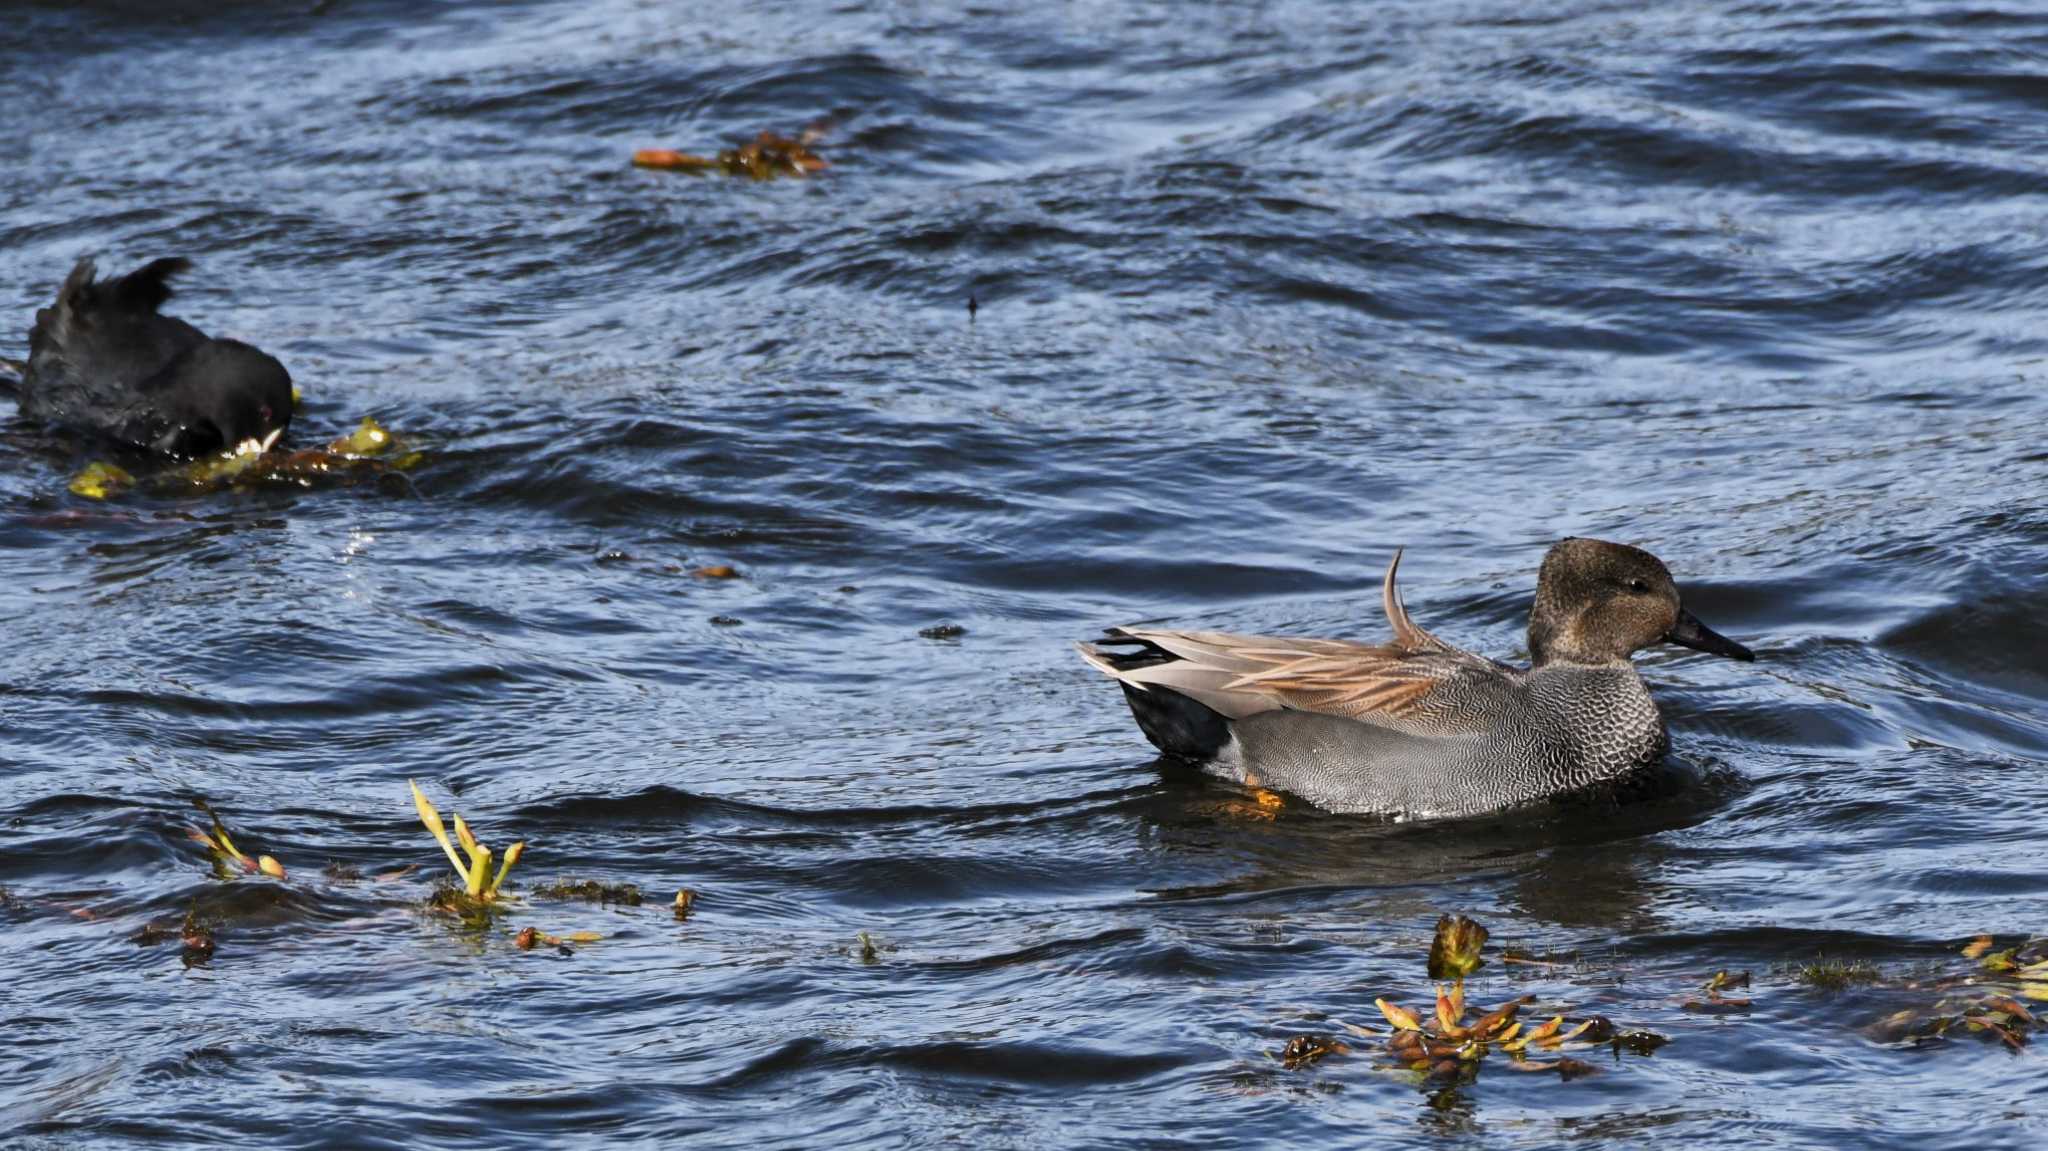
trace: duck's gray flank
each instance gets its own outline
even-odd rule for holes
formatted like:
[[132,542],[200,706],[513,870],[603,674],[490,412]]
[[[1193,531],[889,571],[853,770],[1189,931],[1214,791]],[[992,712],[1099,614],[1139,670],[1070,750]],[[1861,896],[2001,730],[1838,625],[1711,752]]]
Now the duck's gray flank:
[[1330,810],[1416,816],[1472,815],[1620,780],[1659,761],[1668,746],[1663,718],[1628,656],[1641,647],[1668,641],[1747,661],[1753,653],[1707,628],[1684,610],[1667,568],[1647,551],[1605,541],[1568,539],[1551,548],[1542,565],[1530,623],[1531,669],[1514,668],[1458,649],[1412,623],[1397,591],[1398,552],[1383,583],[1383,605],[1395,636],[1385,644],[1141,628],[1112,629],[1100,643],[1079,645],[1086,660],[1120,682],[1141,728],[1162,752],[1199,762],[1229,779],[1290,792]]

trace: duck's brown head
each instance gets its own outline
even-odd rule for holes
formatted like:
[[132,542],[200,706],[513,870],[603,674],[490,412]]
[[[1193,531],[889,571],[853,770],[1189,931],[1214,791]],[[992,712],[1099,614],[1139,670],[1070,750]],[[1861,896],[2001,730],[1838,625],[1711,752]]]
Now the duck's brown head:
[[1626,659],[1635,651],[1664,641],[1743,661],[1754,660],[1754,652],[1705,626],[1682,607],[1677,587],[1664,564],[1648,552],[1626,545],[1584,538],[1568,538],[1551,547],[1542,564],[1527,636],[1533,663],[1604,664]]

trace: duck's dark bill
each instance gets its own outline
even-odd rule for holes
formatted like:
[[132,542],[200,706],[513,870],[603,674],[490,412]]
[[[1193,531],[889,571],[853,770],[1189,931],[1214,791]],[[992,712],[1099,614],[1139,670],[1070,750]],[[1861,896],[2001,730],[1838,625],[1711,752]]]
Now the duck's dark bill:
[[1669,642],[1709,653],[1744,661],[1753,661],[1755,657],[1752,650],[1714,631],[1702,623],[1688,611],[1680,609],[1678,622],[1664,637]]

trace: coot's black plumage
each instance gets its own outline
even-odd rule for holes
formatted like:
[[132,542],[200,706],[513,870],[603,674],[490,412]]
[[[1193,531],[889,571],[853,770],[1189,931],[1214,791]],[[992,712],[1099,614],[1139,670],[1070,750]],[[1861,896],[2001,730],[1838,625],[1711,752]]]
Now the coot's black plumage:
[[244,342],[210,338],[190,324],[158,311],[171,294],[168,279],[190,267],[183,258],[157,259],[119,278],[96,280],[93,260],[81,259],[62,285],[54,305],[38,310],[30,336],[30,355],[19,391],[20,413],[29,418],[102,436],[131,447],[177,457],[192,457],[232,448],[247,440],[265,441],[288,426],[293,408],[291,377],[277,360]]

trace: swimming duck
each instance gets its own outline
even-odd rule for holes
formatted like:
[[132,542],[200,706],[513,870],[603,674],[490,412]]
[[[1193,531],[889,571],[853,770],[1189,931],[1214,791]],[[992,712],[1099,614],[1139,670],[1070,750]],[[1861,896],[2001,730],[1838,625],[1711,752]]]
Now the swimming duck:
[[1420,817],[1472,816],[1625,780],[1657,763],[1667,749],[1666,725],[1629,656],[1664,641],[1747,662],[1753,651],[1713,631],[1684,609],[1667,566],[1645,550],[1612,542],[1570,537],[1553,546],[1543,559],[1528,629],[1531,668],[1518,669],[1453,647],[1412,622],[1397,591],[1398,550],[1383,580],[1383,607],[1395,634],[1384,644],[1138,628],[1111,628],[1103,641],[1078,645],[1085,660],[1120,683],[1140,728],[1160,751],[1242,783],[1293,793],[1330,811]]
[[291,378],[277,360],[250,345],[230,339],[212,339],[188,323],[158,311],[171,294],[168,279],[190,268],[183,258],[157,259],[119,278],[96,281],[94,260],[81,258],[61,287],[54,305],[38,310],[30,336],[30,354],[19,389],[20,413],[26,417],[98,435],[127,446],[181,458],[201,456],[254,441],[267,448],[289,425],[293,407]]

